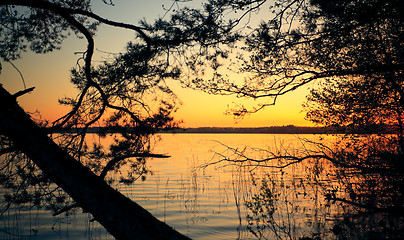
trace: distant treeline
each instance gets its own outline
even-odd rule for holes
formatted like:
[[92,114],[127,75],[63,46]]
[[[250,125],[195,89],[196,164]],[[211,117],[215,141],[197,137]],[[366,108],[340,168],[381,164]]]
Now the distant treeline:
[[266,134],[321,134],[330,133],[330,129],[328,129],[321,127],[301,127],[290,125],[286,126],[282,126],[262,127],[244,127],[240,128],[228,127],[211,127],[189,128],[184,128],[168,130],[163,132],[176,133],[218,133],[223,134],[227,133],[250,134],[257,134],[261,133]]
[[[183,133],[187,134],[198,133],[211,133],[224,134],[228,133],[249,134],[321,134],[336,134],[340,133],[351,134],[388,134],[394,132],[394,126],[381,126],[379,125],[355,127],[312,127],[288,125],[286,126],[257,127],[210,127],[188,128],[179,128],[160,130],[159,133]],[[107,128],[97,127],[87,128],[87,133],[118,133],[127,131],[129,129],[122,127]],[[57,132],[75,132],[80,129],[71,129],[67,130],[65,129]]]
[[224,128],[216,127],[185,128],[174,129],[168,130],[163,132],[178,133],[223,133],[221,134],[230,133],[240,133],[238,134],[247,133],[257,134],[261,133],[266,134],[393,134],[397,132],[398,126],[394,126],[380,125],[374,124],[376,125],[356,126],[341,126],[319,127],[296,126],[292,125],[281,126],[261,127],[250,127],[242,128],[222,127]]

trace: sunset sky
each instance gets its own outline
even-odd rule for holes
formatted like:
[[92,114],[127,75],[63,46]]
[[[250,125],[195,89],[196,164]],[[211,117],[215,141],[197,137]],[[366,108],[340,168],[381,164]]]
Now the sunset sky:
[[[215,96],[189,89],[184,89],[174,82],[168,82],[183,103],[175,115],[176,120],[183,120],[183,127],[254,127],[275,126],[292,124],[299,126],[312,125],[304,117],[301,106],[308,91],[306,87],[285,96],[279,97],[276,107],[269,107],[257,113],[237,122],[230,116],[223,115],[228,105],[235,101],[242,103],[243,99],[236,99],[232,97]],[[86,41],[72,36],[64,42],[61,50],[43,55],[28,53],[23,55],[22,59],[13,62],[23,74],[26,86],[36,88],[32,93],[18,99],[20,103],[28,112],[39,111],[43,118],[55,120],[69,110],[58,105],[58,98],[75,96],[77,92],[69,80],[69,69],[74,67],[80,55],[74,53],[85,51]],[[136,24],[145,17],[150,22],[158,16],[162,16],[165,12],[162,5],[168,7],[172,2],[168,0],[148,1],[146,5],[144,1],[115,1],[115,7],[102,5],[102,1],[98,1],[97,5],[93,6],[93,12],[112,20]],[[106,52],[118,52],[123,50],[127,42],[133,39],[134,33],[130,31],[106,26],[100,26],[95,38],[96,48]],[[19,73],[13,68],[11,64],[2,62],[3,69],[0,75],[0,83],[11,93],[24,89],[24,85]],[[94,60],[102,60],[103,55],[99,51],[95,56]]]

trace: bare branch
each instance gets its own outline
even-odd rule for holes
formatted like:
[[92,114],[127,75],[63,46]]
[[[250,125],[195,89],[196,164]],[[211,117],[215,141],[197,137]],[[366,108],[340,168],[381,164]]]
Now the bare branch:
[[13,94],[13,97],[17,98],[27,93],[32,92],[35,88],[36,87],[32,87],[21,91],[19,91]]
[[23,83],[24,89],[26,89],[26,85],[22,72],[10,61],[7,62],[11,65],[12,65],[12,66],[19,74]]
[[101,179],[102,178],[106,178],[105,177],[109,171],[113,170],[115,165],[119,163],[119,162],[129,158],[169,158],[170,156],[158,154],[144,153],[137,153],[133,154],[129,154],[121,156],[116,157],[109,161],[100,174]]

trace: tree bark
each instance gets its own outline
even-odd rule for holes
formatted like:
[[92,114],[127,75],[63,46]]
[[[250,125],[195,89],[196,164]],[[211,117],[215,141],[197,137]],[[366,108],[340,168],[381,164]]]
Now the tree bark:
[[92,214],[94,218],[102,225],[117,239],[189,239],[166,224],[160,221],[139,205],[123,195],[113,188],[83,165],[64,151],[46,135],[43,129],[36,125],[29,115],[17,104],[16,97],[8,93],[0,84],[0,134],[8,137],[16,146],[21,151],[29,157],[46,175],[50,179],[65,191],[84,211]]

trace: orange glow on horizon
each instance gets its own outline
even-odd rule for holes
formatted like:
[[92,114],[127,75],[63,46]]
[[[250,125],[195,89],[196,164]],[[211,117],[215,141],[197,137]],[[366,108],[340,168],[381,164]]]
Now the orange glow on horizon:
[[247,102],[250,106],[255,101],[248,101],[230,96],[216,96],[190,89],[184,89],[176,85],[173,90],[184,103],[174,115],[177,120],[183,120],[182,127],[258,127],[279,126],[292,124],[298,126],[313,126],[312,123],[304,119],[305,114],[301,112],[303,103],[308,92],[305,88],[299,89],[292,93],[279,98],[275,106],[270,106],[263,109],[256,113],[247,116],[242,119],[237,120],[225,113],[229,105],[231,108],[232,102],[243,103]]
[[[250,106],[259,103],[252,100],[245,100],[230,96],[223,96],[213,95],[190,89],[184,89],[176,82],[169,85],[174,92],[183,103],[177,112],[173,115],[176,121],[183,120],[181,127],[258,127],[279,126],[292,124],[298,126],[314,126],[311,122],[305,120],[302,111],[302,105],[308,92],[306,88],[302,88],[279,98],[275,106],[270,106],[254,114],[247,116],[243,119],[237,121],[231,116],[227,116],[224,114],[230,104],[232,107],[232,102],[245,103]],[[16,65],[21,67],[27,87],[36,87],[32,93],[22,96],[18,100],[25,110],[32,113],[33,112],[39,111],[43,119],[53,121],[59,118],[68,112],[70,108],[62,106],[58,103],[58,99],[64,97],[76,97],[77,91],[69,80],[69,69],[76,56],[70,52],[70,61],[66,61],[48,68],[52,61],[57,62],[61,53],[59,52],[49,54],[43,55],[31,55],[24,59],[16,61]],[[18,72],[9,65],[5,63],[0,78],[0,82],[9,91],[13,93],[23,89],[23,84]]]
[[[252,100],[245,100],[227,96],[215,96],[189,89],[182,88],[176,83],[169,85],[183,103],[174,115],[175,120],[183,122],[182,127],[256,127],[279,126],[292,124],[298,126],[313,126],[311,122],[305,120],[302,111],[302,104],[308,91],[304,87],[284,96],[279,97],[276,106],[268,107],[239,121],[235,121],[232,116],[228,116],[224,114],[229,104],[231,108],[232,102],[245,103],[250,106],[259,103]],[[21,106],[28,112],[34,112],[38,110],[44,119],[54,121],[67,113],[69,108],[61,106],[58,102],[59,98],[77,96],[77,91],[69,79],[69,70],[76,65],[80,55],[76,55],[75,52],[83,52],[86,48],[86,41],[72,36],[64,41],[62,49],[46,54],[39,54],[27,53],[20,59],[13,62],[23,74],[26,87],[36,87],[33,92],[23,96],[18,99]],[[150,20],[155,19],[162,11],[158,2],[143,4],[136,2],[117,3],[112,9],[96,5],[94,9],[101,15],[114,20],[137,24],[137,20],[145,17]],[[125,30],[108,27],[101,25],[95,37],[96,48],[111,53],[122,51],[128,41],[133,40],[133,32]],[[0,82],[11,94],[24,88],[23,82],[17,71],[9,63],[2,63],[3,68],[0,77]],[[105,59],[101,52],[96,52],[94,58],[94,65]]]

